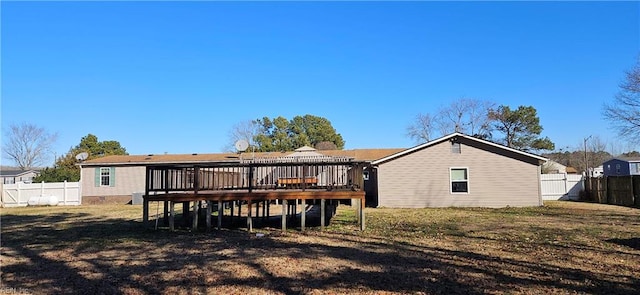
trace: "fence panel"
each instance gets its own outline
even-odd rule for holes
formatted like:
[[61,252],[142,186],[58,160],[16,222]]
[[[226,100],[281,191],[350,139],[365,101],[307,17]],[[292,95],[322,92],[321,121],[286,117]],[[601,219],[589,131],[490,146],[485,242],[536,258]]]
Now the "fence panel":
[[615,205],[630,206],[634,205],[632,178],[631,176],[608,176],[608,203]]
[[5,184],[2,188],[2,207],[16,207],[27,206],[29,199],[44,196],[55,196],[58,201],[58,205],[81,205],[81,187],[79,182],[36,183],[28,184],[20,182],[15,184]]
[[588,179],[586,187],[588,188],[587,201],[589,201],[603,204],[607,203],[607,177],[592,177]]
[[634,204],[635,206],[640,207],[640,176],[638,175],[634,175],[632,178],[633,184],[634,200]]
[[581,175],[566,174],[563,173],[559,174],[541,174],[541,191],[543,200],[578,200],[580,191],[584,190],[584,186]]

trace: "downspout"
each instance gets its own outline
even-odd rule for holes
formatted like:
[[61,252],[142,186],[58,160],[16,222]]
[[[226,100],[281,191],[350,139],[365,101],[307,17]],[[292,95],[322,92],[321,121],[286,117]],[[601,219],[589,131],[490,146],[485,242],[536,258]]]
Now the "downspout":
[[537,167],[537,176],[538,190],[539,206],[543,206],[542,194],[541,183],[541,177],[542,171],[541,169],[542,165],[541,161],[539,161]]
[[82,164],[78,164],[78,165],[80,169],[80,173],[79,186],[78,191],[79,189],[79,195],[78,204],[81,205],[82,205],[83,193],[83,182],[82,180],[83,168]]

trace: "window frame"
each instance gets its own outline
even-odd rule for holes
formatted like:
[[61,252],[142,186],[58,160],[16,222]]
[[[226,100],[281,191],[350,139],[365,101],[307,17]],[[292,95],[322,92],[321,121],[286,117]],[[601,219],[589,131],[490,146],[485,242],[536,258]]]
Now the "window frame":
[[461,154],[461,144],[458,142],[452,142],[451,145],[451,153],[454,154]]
[[[469,194],[470,192],[470,171],[468,167],[450,167],[449,170],[449,179],[450,177],[449,186],[449,190],[450,194]],[[452,173],[455,170],[465,170],[465,174],[466,178],[465,180],[455,180],[455,182],[466,182],[466,191],[464,192],[454,192],[453,189],[453,185],[454,181]]]
[[[111,185],[111,167],[100,167],[100,187],[110,187]],[[103,180],[107,179],[107,183],[105,185],[103,181]],[[105,171],[107,172],[105,175],[103,171]]]

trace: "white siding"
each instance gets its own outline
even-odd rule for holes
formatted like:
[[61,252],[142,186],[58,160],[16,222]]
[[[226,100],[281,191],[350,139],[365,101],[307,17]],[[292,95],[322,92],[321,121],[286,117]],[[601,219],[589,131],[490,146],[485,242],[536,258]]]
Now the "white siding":
[[[482,149],[462,144],[460,154],[451,153],[451,144],[448,140],[378,165],[378,201],[380,207],[420,208],[427,207],[474,207],[537,206],[541,205],[539,171],[538,165],[528,163]],[[450,167],[469,167],[469,193],[463,194],[450,192]]]
[[126,166],[124,167],[115,167],[115,186],[111,187],[103,187],[95,185],[95,171],[96,167],[82,167],[81,175],[82,183],[82,196],[123,196],[127,195],[131,196],[135,192],[145,192],[145,180],[146,168],[143,166]]

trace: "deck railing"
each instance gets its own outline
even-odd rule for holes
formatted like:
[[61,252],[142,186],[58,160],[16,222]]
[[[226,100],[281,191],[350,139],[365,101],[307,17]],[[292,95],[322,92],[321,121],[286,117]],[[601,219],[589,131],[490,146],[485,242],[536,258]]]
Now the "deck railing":
[[364,163],[349,161],[338,161],[334,162],[260,162],[242,163],[190,164],[147,166],[146,193],[155,193],[213,191],[231,190],[238,191],[271,190],[288,190],[292,189],[305,190],[359,190],[363,188],[363,173]]

